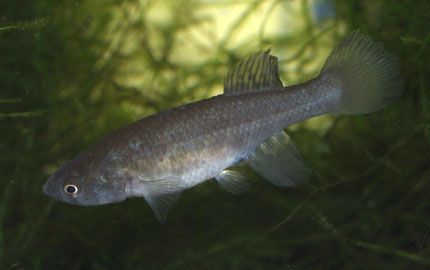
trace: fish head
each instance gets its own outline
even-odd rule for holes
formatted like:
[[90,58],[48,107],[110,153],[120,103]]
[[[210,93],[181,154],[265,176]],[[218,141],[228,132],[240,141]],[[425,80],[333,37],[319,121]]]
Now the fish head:
[[86,206],[93,205],[98,205],[119,202],[126,199],[125,182],[120,174],[112,167],[105,164],[96,164],[93,162],[86,162],[85,158],[83,159],[78,156],[74,160],[67,162],[49,178],[43,187],[43,192],[47,195],[53,198],[70,204]]

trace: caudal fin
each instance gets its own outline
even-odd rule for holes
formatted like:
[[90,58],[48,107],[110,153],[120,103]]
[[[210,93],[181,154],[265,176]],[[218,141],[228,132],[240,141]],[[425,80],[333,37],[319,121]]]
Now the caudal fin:
[[403,79],[399,72],[398,62],[396,57],[384,49],[381,43],[372,41],[370,38],[361,34],[357,30],[353,32],[339,44],[327,59],[320,76],[334,76],[335,80],[339,80],[339,86],[341,90],[341,104],[339,110],[335,113],[342,114],[361,114],[373,112],[383,108],[401,95],[403,88]]

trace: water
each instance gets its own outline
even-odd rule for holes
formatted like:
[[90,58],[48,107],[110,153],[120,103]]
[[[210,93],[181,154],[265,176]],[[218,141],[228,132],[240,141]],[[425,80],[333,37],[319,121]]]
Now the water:
[[[377,1],[369,2],[331,1],[334,12],[322,12],[324,21],[315,26],[314,1],[287,1],[276,6],[272,1],[232,3],[201,1],[116,2],[84,1],[34,1],[23,3],[1,3],[0,26],[0,176],[0,268],[5,269],[429,269],[429,189],[430,100],[428,75],[429,43],[428,1]],[[398,101],[384,111],[357,117],[327,116],[294,126],[289,132],[296,142],[313,174],[308,185],[285,189],[274,187],[249,170],[252,188],[248,193],[235,196],[225,191],[213,180],[184,192],[178,203],[170,212],[166,224],[159,224],[143,198],[129,199],[122,203],[93,207],[78,207],[55,201],[42,193],[42,184],[60,165],[109,132],[149,114],[221,93],[224,78],[234,63],[257,51],[272,47],[274,54],[279,56],[281,79],[288,84],[304,81],[317,74],[324,59],[337,42],[351,30],[357,28],[385,44],[388,49],[399,57],[402,71],[406,78],[405,93]],[[229,23],[218,23],[223,14],[220,9],[229,10]],[[272,4],[275,10],[285,12],[285,18],[270,12]]]

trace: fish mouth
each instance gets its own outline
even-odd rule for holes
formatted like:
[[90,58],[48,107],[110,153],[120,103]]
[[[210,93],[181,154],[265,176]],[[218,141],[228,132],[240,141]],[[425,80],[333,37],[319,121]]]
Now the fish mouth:
[[48,182],[46,182],[43,186],[42,191],[43,189],[43,191],[46,195],[50,195],[48,193]]
[[57,192],[54,192],[52,182],[50,177],[45,183],[42,188],[43,193],[50,197],[55,198],[57,197]]

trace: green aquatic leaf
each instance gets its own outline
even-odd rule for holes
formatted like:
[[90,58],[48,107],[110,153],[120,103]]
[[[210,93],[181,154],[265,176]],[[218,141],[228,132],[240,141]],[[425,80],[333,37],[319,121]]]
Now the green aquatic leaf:
[[46,26],[50,23],[51,23],[51,19],[48,17],[41,17],[43,18],[38,18],[33,20],[25,21],[18,21],[6,26],[0,26],[0,33],[3,32],[21,30],[19,31],[33,30],[42,28]]

